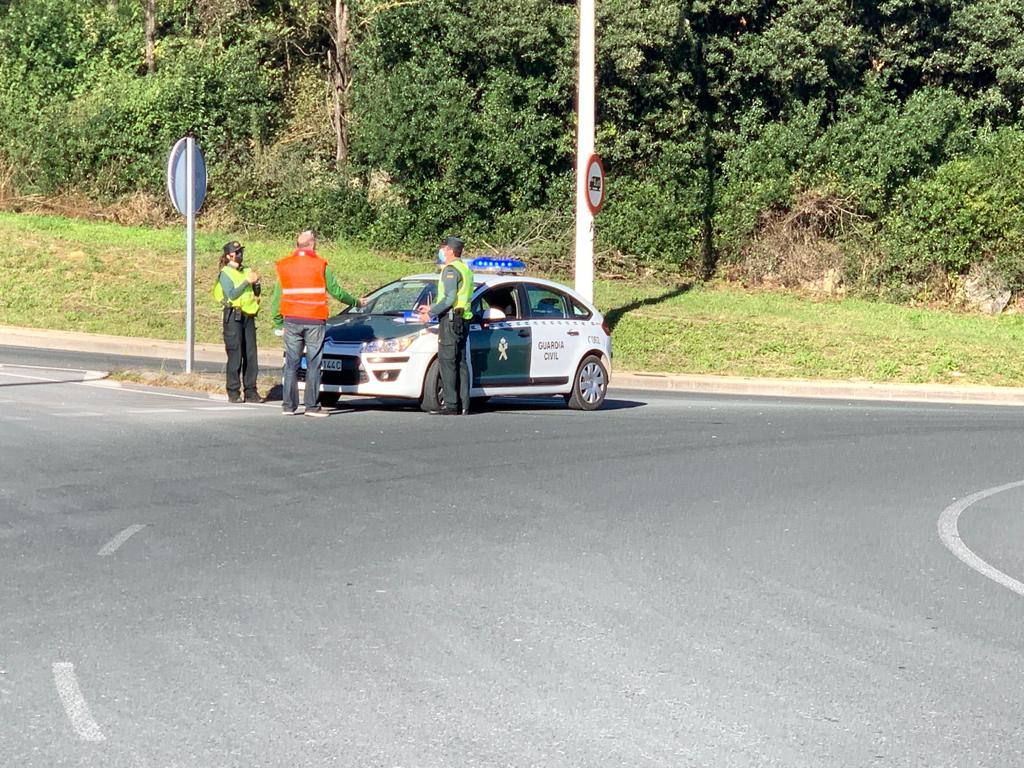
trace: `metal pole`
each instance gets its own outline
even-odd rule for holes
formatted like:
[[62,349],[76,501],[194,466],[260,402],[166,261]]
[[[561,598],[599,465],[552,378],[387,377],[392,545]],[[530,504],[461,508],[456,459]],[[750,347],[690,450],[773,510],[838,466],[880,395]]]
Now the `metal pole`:
[[195,215],[195,139],[188,136],[186,144],[186,258],[186,330],[185,373],[192,373],[194,362],[194,281]]
[[589,301],[593,299],[594,218],[587,204],[587,163],[594,151],[595,137],[595,85],[596,73],[595,50],[595,0],[579,0],[579,54],[577,120],[576,230],[575,235],[575,287],[577,292]]

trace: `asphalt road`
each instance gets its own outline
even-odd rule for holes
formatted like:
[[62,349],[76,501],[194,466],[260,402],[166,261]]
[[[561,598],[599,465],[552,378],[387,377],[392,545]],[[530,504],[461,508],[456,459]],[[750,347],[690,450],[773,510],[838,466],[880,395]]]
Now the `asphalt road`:
[[[86,352],[43,349],[27,347],[0,345],[0,362],[36,366],[56,366],[62,368],[75,368],[106,371],[122,369],[144,369],[163,370],[176,373],[184,371],[184,362],[181,358],[145,357]],[[260,370],[262,374],[280,373],[280,350],[268,350],[267,354],[270,359],[264,360]],[[202,372],[223,372],[225,367],[224,363],[214,363],[195,361],[194,370]]]
[[[970,494],[1024,479],[1024,411],[986,407],[818,402],[615,393],[606,410],[591,414],[568,411],[558,399],[502,403],[469,418],[441,418],[373,401],[355,401],[326,420],[282,416],[275,405],[230,406],[204,398],[79,383],[77,373],[0,365],[0,766],[181,767],[702,766],[1020,766],[1024,752],[1022,665],[1024,598],[1011,588],[1024,574],[1024,486],[991,493],[958,511]],[[939,537],[939,517],[952,508],[963,546],[1006,580],[984,575],[957,558]]]

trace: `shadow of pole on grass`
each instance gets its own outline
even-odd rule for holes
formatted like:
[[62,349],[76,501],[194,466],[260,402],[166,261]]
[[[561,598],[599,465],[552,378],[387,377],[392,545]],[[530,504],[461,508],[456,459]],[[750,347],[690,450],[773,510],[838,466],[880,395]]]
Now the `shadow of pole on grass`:
[[693,284],[683,284],[659,295],[636,300],[626,305],[609,310],[604,316],[609,328],[613,331],[624,315],[632,311],[662,303],[676,297],[683,295],[692,289]]

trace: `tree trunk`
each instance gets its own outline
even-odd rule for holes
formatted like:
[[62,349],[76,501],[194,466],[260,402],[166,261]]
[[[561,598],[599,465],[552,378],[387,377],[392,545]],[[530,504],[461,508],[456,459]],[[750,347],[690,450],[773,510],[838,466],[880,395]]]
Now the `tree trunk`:
[[155,71],[155,45],[156,23],[155,0],[144,0],[145,12],[145,30],[146,44],[145,57],[147,72],[152,75]]
[[333,37],[334,50],[328,52],[328,63],[331,74],[332,104],[332,124],[335,132],[336,144],[336,165],[339,170],[346,164],[349,152],[349,92],[352,78],[350,20],[350,9],[347,0],[335,0]]

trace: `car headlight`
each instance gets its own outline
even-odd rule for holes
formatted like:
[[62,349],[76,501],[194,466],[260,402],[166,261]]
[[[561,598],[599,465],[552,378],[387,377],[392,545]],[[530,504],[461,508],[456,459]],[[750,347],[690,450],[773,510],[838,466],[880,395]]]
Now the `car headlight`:
[[392,339],[376,339],[372,341],[363,343],[362,348],[362,352],[367,353],[398,353],[406,351],[411,345],[420,335],[419,332],[412,334]]

